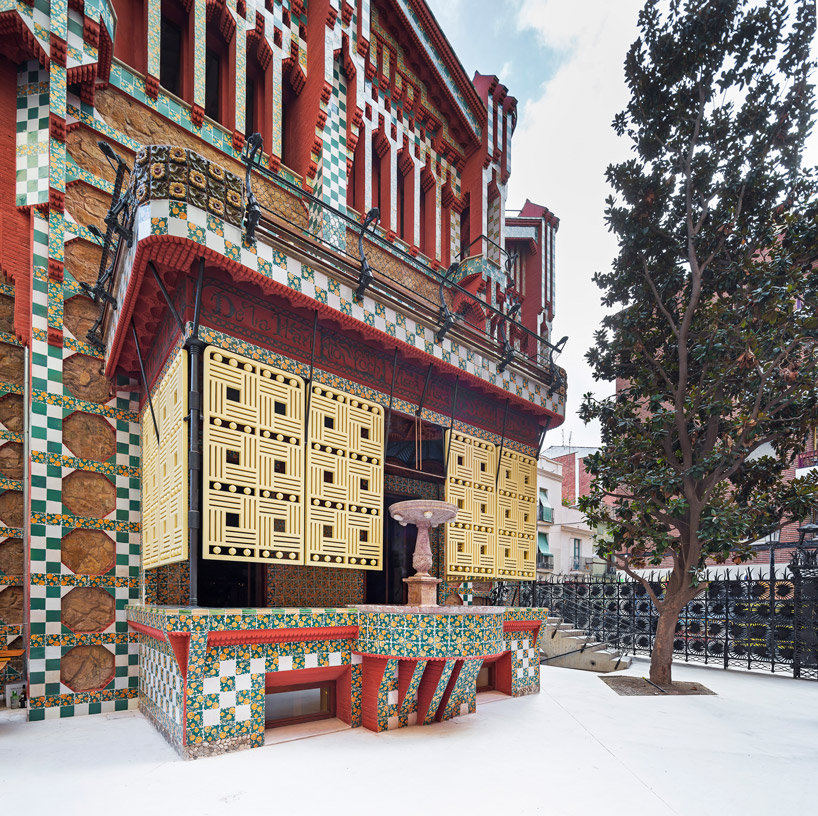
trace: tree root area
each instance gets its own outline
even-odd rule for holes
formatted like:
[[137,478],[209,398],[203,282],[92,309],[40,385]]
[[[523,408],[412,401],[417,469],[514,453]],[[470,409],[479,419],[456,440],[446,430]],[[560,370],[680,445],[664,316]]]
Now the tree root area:
[[674,682],[668,686],[653,684],[646,678],[629,676],[615,676],[613,677],[600,677],[601,680],[620,696],[665,696],[710,695],[716,696],[714,692],[700,683],[694,682]]

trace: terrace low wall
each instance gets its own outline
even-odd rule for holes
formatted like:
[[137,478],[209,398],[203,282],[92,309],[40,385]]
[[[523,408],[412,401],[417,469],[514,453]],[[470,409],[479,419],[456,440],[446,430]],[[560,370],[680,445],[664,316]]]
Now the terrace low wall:
[[336,715],[352,727],[363,726],[375,732],[443,720],[476,711],[476,677],[485,659],[497,662],[497,688],[514,697],[539,691],[539,644],[547,609],[439,607],[430,612],[403,608],[207,610],[189,608],[128,606],[129,625],[139,634],[140,670],[139,707],[183,757],[194,758],[264,745],[265,724],[265,685],[290,685],[318,681],[335,683]]

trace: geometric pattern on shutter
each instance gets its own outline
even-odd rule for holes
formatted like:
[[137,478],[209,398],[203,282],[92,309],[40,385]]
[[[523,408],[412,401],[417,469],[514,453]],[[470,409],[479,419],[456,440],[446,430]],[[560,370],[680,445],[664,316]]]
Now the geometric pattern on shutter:
[[457,432],[446,432],[444,444],[449,451],[445,495],[445,500],[458,508],[456,520],[445,525],[446,547],[446,574],[452,577],[466,579],[474,577],[485,579],[496,575],[497,564],[495,469],[496,449],[494,444]]
[[141,416],[141,480],[142,484],[141,509],[142,560],[144,570],[188,559],[188,439],[186,418],[188,413],[188,353],[181,348],[167,371],[151,395],[161,443],[157,444],[156,431],[147,400]]
[[536,460],[520,453],[504,449],[500,455],[497,499],[498,555],[498,577],[504,580],[533,580],[536,576],[536,508],[537,474]]
[[309,427],[309,444],[307,450],[307,514],[306,563],[315,566],[377,570],[382,569],[383,531],[382,509],[383,500],[384,412],[379,405],[342,391],[315,383],[311,385]]
[[203,506],[203,558],[246,562],[304,564],[304,484],[303,461],[305,383],[300,377],[240,355],[211,346],[206,349],[204,359]]

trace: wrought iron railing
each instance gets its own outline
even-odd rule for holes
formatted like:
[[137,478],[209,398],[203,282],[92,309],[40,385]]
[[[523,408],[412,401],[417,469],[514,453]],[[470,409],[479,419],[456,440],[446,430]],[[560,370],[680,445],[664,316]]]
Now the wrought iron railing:
[[[677,659],[728,668],[762,669],[818,681],[818,550],[796,550],[789,568],[780,566],[770,575],[768,570],[748,569],[740,573],[724,571],[711,576],[699,595],[680,613],[674,641],[674,652]],[[613,580],[608,576],[582,576],[567,578],[561,576],[517,585],[496,585],[490,600],[493,604],[546,607],[550,612],[615,648],[633,654],[651,655],[659,615],[644,586],[638,582]],[[646,576],[655,593],[661,598],[665,589],[662,574]]]
[[[365,232],[365,238],[404,264],[426,275],[441,287],[456,294],[461,302],[472,302],[487,315],[486,327],[478,332],[493,346],[498,346],[497,357],[503,368],[515,357],[518,362],[529,363],[548,382],[550,394],[565,384],[561,369],[556,364],[555,359],[563,350],[567,337],[555,345],[521,323],[518,318],[518,310],[505,310],[485,301],[458,283],[452,269],[437,269],[404,249],[373,228],[367,231],[358,218],[328,203],[261,165],[257,159],[261,149],[260,140],[255,133],[248,141],[248,152],[242,157],[246,165],[247,225],[250,236],[275,228],[264,213],[281,218],[279,213],[260,204],[252,189],[252,175],[257,174],[302,201],[311,212],[310,225],[307,229],[290,224],[289,229],[310,240],[313,245],[331,252],[336,260],[341,259],[353,269],[361,268],[361,283],[365,273],[369,273],[366,287],[376,280],[372,273],[389,285],[401,287],[406,284],[388,271],[369,264],[366,259],[347,253],[345,242],[340,245],[335,235],[331,240],[325,237],[323,223],[325,217],[344,229]],[[520,342],[510,353],[507,337],[526,338],[526,348]],[[439,303],[428,300],[428,307],[442,313],[450,310]],[[504,326],[499,343],[491,328],[492,322]],[[413,297],[424,301],[423,294],[414,290]],[[457,320],[463,316],[452,315]]]

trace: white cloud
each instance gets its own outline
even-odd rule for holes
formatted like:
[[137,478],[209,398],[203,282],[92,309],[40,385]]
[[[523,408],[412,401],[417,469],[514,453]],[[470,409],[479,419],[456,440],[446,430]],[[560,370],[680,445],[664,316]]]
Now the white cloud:
[[498,74],[498,79],[504,84],[508,82],[509,78],[512,74],[512,68],[513,70],[512,62],[509,60],[504,63]]
[[591,281],[593,272],[608,268],[617,251],[615,238],[607,232],[604,222],[604,200],[609,193],[603,174],[608,164],[627,157],[627,144],[616,137],[609,123],[628,100],[622,68],[627,49],[636,37],[636,20],[643,0],[538,0],[524,0],[517,15],[518,30],[532,29],[547,47],[566,54],[555,74],[542,84],[540,97],[528,101],[521,110],[513,144],[510,206],[520,206],[526,197],[551,209],[561,220],[556,247],[556,310],[554,338],[569,334],[569,342],[560,360],[569,375],[566,421],[561,429],[550,433],[545,444],[555,444],[570,435],[574,444],[596,444],[599,440],[598,428],[583,425],[576,415],[583,393],[610,394],[614,386],[594,381],[584,357],[604,312],[599,302],[601,293]]

